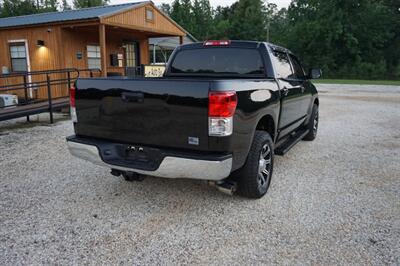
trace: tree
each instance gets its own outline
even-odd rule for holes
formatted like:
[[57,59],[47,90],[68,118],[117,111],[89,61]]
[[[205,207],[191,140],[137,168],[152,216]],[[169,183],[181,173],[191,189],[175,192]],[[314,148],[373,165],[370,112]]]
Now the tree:
[[73,2],[74,8],[78,9],[83,8],[94,7],[99,6],[103,6],[108,4],[109,2],[109,0],[74,0]]
[[209,0],[194,0],[192,10],[192,19],[193,23],[192,28],[192,32],[191,32],[194,36],[200,40],[206,40],[211,36],[212,32],[213,22],[213,18],[212,14],[213,12]]
[[172,3],[171,14],[171,18],[184,28],[191,33],[193,32],[193,27],[194,29],[193,23],[192,10],[193,8],[190,0],[176,0]]
[[346,78],[384,78],[388,76],[388,66],[384,51],[390,44],[396,30],[394,21],[395,17],[391,14],[390,9],[382,0],[356,0],[352,1],[334,0],[327,1],[319,0],[294,0],[288,8],[288,25],[285,34],[285,41],[287,46],[302,57],[308,65],[312,64],[323,67],[325,77]]
[[400,79],[400,18],[400,1],[396,0],[384,0],[385,7],[386,5],[389,10],[389,15],[391,19],[393,27],[393,32],[392,37],[387,41],[388,45],[386,46],[384,51],[384,55],[387,65],[388,77],[395,79]]
[[49,12],[53,12],[58,10],[59,4],[58,0],[41,0],[39,1],[37,0],[37,6],[36,4],[37,12],[40,13]]
[[165,13],[166,15],[170,16],[171,14],[171,6],[169,4],[163,3],[159,6],[159,9]]
[[230,22],[231,26],[229,32],[230,37],[234,39],[240,39],[255,40],[266,41],[266,27],[267,29],[266,20],[266,8],[261,0],[239,0],[237,5],[234,10],[233,15]]
[[212,34],[211,38],[216,39],[230,39],[230,36],[231,22],[236,5],[237,7],[237,2],[235,3],[229,7],[223,7],[219,6],[214,10],[214,14],[213,25],[214,25]]
[[37,9],[33,0],[22,0],[24,1],[18,0],[4,0],[3,3],[1,11],[0,17],[8,17],[24,15],[32,14],[37,13]]
[[62,3],[61,8],[63,11],[67,10],[71,10],[71,6],[70,5],[67,1],[68,0],[62,0]]

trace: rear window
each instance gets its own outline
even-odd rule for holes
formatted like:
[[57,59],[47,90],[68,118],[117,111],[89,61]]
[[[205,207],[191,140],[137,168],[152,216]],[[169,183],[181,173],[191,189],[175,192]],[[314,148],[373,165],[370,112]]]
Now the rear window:
[[208,48],[184,50],[179,51],[176,55],[172,63],[170,73],[173,74],[216,75],[243,75],[260,76],[264,74],[263,62],[259,51],[254,49],[234,48],[217,48]]

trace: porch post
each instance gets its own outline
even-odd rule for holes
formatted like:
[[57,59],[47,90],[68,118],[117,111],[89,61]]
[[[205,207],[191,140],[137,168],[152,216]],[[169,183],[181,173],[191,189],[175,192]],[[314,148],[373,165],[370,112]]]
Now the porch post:
[[182,45],[183,43],[183,37],[185,36],[179,36],[179,44]]
[[107,76],[107,70],[106,59],[107,61],[106,54],[106,38],[105,25],[103,24],[99,24],[99,39],[101,58],[101,64],[102,76],[105,77]]

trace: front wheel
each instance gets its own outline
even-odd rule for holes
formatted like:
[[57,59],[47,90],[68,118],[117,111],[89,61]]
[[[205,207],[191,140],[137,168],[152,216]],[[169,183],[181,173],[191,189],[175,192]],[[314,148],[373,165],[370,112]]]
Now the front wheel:
[[319,121],[319,109],[317,104],[314,104],[309,122],[307,126],[307,128],[309,131],[307,135],[303,138],[303,140],[310,141],[314,140],[316,138],[318,129]]
[[272,138],[266,131],[256,131],[245,165],[237,171],[236,176],[238,183],[238,194],[250,198],[260,198],[265,195],[270,185],[273,169],[274,150]]

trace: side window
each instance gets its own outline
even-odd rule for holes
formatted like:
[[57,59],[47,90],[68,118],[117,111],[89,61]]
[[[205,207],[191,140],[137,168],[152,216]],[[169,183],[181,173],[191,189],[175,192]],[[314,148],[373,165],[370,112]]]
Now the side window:
[[290,54],[290,59],[292,63],[294,71],[295,78],[300,79],[304,79],[305,77],[304,71],[299,61],[295,56],[291,55]]
[[279,78],[293,78],[293,72],[290,64],[289,59],[286,53],[281,52],[277,51],[273,51],[273,55],[272,58],[274,62],[275,70],[278,77]]
[[23,72],[27,71],[27,56],[25,47],[25,43],[12,43],[9,48],[10,50],[11,63],[11,67],[12,71],[17,72]]

